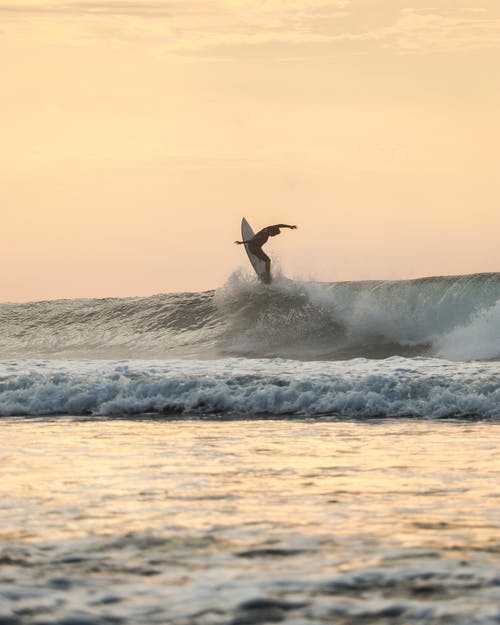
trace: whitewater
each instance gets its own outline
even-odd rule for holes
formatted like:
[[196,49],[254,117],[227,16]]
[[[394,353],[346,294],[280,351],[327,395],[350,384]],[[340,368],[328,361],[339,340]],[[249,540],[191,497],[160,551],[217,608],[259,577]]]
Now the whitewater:
[[499,625],[500,527],[500,273],[412,280],[322,283],[277,277],[269,287],[237,272],[218,290],[127,298],[86,299],[0,304],[0,623],[10,625],[254,625],[279,622],[289,625],[407,625]]
[[241,416],[454,417],[500,417],[500,273],[434,277],[406,281],[318,282],[293,281],[279,275],[270,287],[236,271],[221,289],[206,292],[165,294],[148,297],[64,300],[0,305],[0,415],[125,415],[150,413],[168,416]]

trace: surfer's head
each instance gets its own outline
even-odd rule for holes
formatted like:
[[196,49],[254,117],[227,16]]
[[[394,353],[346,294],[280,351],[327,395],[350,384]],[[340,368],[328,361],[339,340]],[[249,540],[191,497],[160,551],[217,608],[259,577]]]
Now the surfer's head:
[[276,226],[273,226],[269,228],[268,232],[270,236],[275,236],[280,234],[280,228]]

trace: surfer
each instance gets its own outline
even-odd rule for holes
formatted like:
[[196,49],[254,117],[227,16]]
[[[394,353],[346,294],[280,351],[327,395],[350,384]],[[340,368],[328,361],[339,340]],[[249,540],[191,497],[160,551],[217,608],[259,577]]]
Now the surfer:
[[235,241],[235,244],[241,245],[242,244],[248,244],[248,248],[250,252],[265,262],[266,277],[265,282],[270,284],[271,280],[270,266],[271,261],[267,254],[262,250],[262,246],[268,241],[269,237],[273,237],[280,234],[282,228],[297,229],[297,225],[278,224],[274,225],[268,226],[257,232],[250,240]]

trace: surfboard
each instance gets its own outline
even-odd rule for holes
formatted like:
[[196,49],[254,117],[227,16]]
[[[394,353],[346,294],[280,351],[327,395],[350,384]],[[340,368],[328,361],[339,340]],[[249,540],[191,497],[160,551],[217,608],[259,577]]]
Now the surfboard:
[[[249,249],[248,244],[245,243],[245,248],[249,259],[259,279],[263,282],[267,282],[266,273],[265,262],[261,259],[253,254]],[[245,218],[243,218],[241,224],[242,239],[245,241],[251,239],[255,234],[253,230]]]

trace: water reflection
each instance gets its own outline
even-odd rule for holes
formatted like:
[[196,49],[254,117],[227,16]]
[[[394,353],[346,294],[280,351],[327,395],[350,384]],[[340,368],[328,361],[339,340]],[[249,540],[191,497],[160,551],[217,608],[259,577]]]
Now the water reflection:
[[61,418],[52,420],[2,420],[0,503],[1,562],[4,566],[0,581],[1,615],[28,624],[43,612],[51,623],[74,616],[98,623],[119,619],[144,623],[227,623],[301,619],[305,622],[356,622],[376,618],[383,622],[491,622],[497,613],[500,542],[500,479],[499,424],[483,423],[393,421],[363,422],[240,421],[230,422],[110,420],[82,421]]

